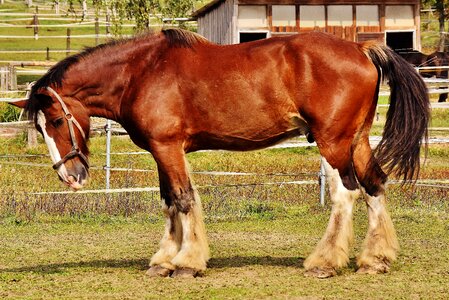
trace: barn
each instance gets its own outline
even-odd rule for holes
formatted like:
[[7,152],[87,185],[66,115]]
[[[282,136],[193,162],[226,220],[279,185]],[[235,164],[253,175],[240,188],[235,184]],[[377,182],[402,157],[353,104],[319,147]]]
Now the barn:
[[193,17],[198,21],[198,33],[218,44],[235,44],[275,36],[294,34],[299,32],[316,31],[328,32],[346,40],[355,41],[361,41],[378,38],[394,49],[420,49],[420,0],[376,0],[372,1],[362,0],[225,0],[213,0],[193,13]]

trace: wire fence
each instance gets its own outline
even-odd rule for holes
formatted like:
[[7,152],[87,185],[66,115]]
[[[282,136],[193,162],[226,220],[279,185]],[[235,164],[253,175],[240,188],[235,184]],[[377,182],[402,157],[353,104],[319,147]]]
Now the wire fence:
[[[152,169],[121,167],[114,167],[106,162],[106,166],[94,166],[90,169],[98,175],[105,173],[101,179],[107,181],[107,172],[124,174],[123,187],[103,189],[97,184],[97,188],[76,193],[39,186],[35,186],[27,192],[13,191],[14,183],[10,182],[10,187],[0,187],[0,215],[18,215],[30,220],[38,214],[65,215],[74,215],[79,216],[91,214],[123,215],[128,216],[141,213],[154,216],[160,209],[160,198],[156,171]],[[197,187],[200,192],[207,217],[216,219],[229,218],[244,218],[255,214],[269,217],[293,208],[301,210],[302,205],[317,205],[317,195],[325,196],[319,180],[324,180],[324,174],[317,163],[315,170],[307,172],[288,173],[213,171],[193,171],[193,177],[208,176],[207,180],[201,180]],[[106,39],[112,36],[108,29],[112,24],[103,16],[96,20],[93,15],[83,10],[78,11],[79,16],[84,14],[82,23],[77,22],[81,19],[63,17],[65,13],[61,8],[58,14],[26,14],[4,13],[0,15],[18,18],[0,19],[0,28],[25,28],[33,30],[33,34],[23,35],[0,35],[0,39],[62,39],[66,40],[77,39]],[[1,169],[25,168],[30,172],[34,167],[36,173],[42,173],[44,169],[46,178],[53,181],[57,180],[48,163],[32,162],[36,159],[49,159],[46,155],[21,154],[17,155],[5,154],[0,156],[0,165]],[[15,77],[15,79],[3,79],[4,84],[0,87],[1,95],[24,92],[17,89],[17,76],[32,75],[42,75],[46,69],[14,68],[0,70],[0,74],[10,74],[9,78]],[[418,192],[429,193],[430,202],[440,199],[447,199],[448,181],[436,179],[425,179],[417,182]],[[5,54],[30,54],[47,53],[47,57],[52,53],[64,53],[68,54],[79,51],[70,47],[68,42],[66,49],[26,50],[1,50]],[[42,34],[42,28],[55,29],[63,28],[76,29],[85,29],[92,28],[93,34],[64,34],[46,35]],[[449,81],[445,79],[427,83],[433,85],[428,92],[437,94],[449,92],[449,88],[443,88]],[[148,155],[148,152],[108,152],[101,155],[134,157],[138,155]],[[150,186],[137,186],[129,183],[139,176],[148,176]],[[19,101],[27,97],[0,97],[0,101]],[[64,21],[68,24],[42,24],[37,21]],[[124,134],[124,129],[115,127],[110,130],[111,133]],[[98,132],[104,131],[104,125],[95,125],[92,130]],[[21,128],[27,128],[28,122],[10,124]],[[229,178],[238,183],[229,183],[228,181],[214,178]],[[15,22],[34,22],[31,24],[10,24]],[[21,185],[33,184],[22,180]],[[133,27],[133,24],[124,24],[123,27]],[[381,95],[388,95],[388,91],[382,91]],[[396,182],[390,182],[397,189]],[[100,34],[100,28],[106,32]]]

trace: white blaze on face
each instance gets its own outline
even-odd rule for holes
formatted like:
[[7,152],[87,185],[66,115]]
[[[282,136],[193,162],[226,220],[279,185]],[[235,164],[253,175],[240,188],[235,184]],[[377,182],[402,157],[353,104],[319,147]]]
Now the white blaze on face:
[[[61,160],[61,156],[54,140],[54,139],[49,136],[46,131],[46,119],[44,114],[42,111],[38,111],[37,116],[37,123],[41,128],[47,147],[48,147],[51,158],[54,164],[60,161]],[[67,170],[64,164],[63,164],[56,170],[59,175],[64,181],[68,181],[68,175]]]

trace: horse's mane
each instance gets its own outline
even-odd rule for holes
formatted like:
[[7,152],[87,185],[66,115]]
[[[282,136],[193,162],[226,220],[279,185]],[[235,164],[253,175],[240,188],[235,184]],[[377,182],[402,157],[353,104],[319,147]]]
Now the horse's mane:
[[180,29],[167,29],[162,31],[166,38],[168,42],[170,47],[184,47],[191,48],[195,45],[199,43],[204,44],[211,43],[207,39],[202,36],[192,32]]
[[69,68],[71,66],[77,63],[82,59],[99,50],[118,44],[122,42],[122,40],[113,40],[113,41],[93,47],[86,48],[81,52],[77,54],[68,57],[60,61],[49,69],[46,74],[36,81],[33,87],[32,91],[37,91],[38,88],[50,86],[52,84],[58,87],[62,85],[62,81],[64,78],[65,73]]
[[[144,33],[131,38],[118,39],[93,47],[85,48],[82,52],[68,57],[60,61],[49,69],[46,74],[36,81],[32,88],[29,100],[25,109],[28,113],[29,117],[32,119],[39,108],[38,100],[32,97],[41,88],[45,88],[52,85],[56,87],[62,86],[62,83],[67,70],[73,65],[75,65],[83,59],[102,49],[150,38],[156,36],[158,32],[148,31]],[[180,29],[166,29],[161,31],[164,35],[168,43],[169,47],[185,47],[190,48],[199,43],[209,43],[205,38],[195,33]]]
[[[71,66],[77,63],[82,59],[102,49],[134,41],[150,38],[155,35],[155,32],[147,32],[132,38],[113,40],[107,43],[101,44],[97,46],[85,48],[82,52],[68,57],[62,60],[50,68],[46,74],[37,81],[33,87],[33,91],[36,91],[40,88],[49,86],[53,84],[57,87],[62,85],[62,81],[66,71]],[[161,31],[167,40],[170,47],[192,47],[198,43],[209,43],[209,41],[203,37],[195,33],[180,29],[166,29]]]

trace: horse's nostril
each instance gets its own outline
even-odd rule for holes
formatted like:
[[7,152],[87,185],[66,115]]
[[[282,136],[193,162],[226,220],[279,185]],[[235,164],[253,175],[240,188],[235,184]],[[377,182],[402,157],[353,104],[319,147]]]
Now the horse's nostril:
[[67,179],[70,184],[77,182],[77,178],[75,176],[71,175],[69,175]]
[[86,179],[88,175],[88,172],[86,168],[84,166],[79,173],[80,175],[80,179]]

